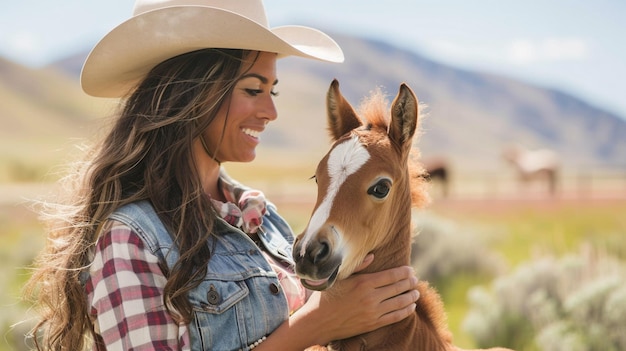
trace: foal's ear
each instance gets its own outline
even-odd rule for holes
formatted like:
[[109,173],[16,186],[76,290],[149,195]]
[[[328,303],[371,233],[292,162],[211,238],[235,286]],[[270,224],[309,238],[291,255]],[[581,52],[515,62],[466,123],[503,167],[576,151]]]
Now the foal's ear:
[[353,108],[342,95],[339,89],[339,82],[335,78],[331,84],[327,94],[327,110],[328,128],[333,141],[338,140],[341,136],[362,125],[356,113]]
[[391,112],[391,123],[389,129],[389,136],[396,144],[402,148],[406,145],[410,147],[412,138],[416,130],[418,115],[418,101],[414,93],[404,82],[400,87],[398,94],[392,103]]

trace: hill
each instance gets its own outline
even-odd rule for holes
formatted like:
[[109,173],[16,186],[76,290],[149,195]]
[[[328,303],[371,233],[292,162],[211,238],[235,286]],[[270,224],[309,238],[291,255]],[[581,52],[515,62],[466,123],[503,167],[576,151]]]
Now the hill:
[[[583,100],[557,91],[527,84],[501,76],[464,70],[438,63],[406,49],[367,39],[333,34],[346,53],[345,64],[331,64],[289,57],[279,61],[279,97],[275,98],[280,117],[265,134],[260,158],[284,157],[287,162],[315,162],[328,147],[325,116],[325,94],[331,80],[338,77],[343,93],[355,105],[374,88],[380,87],[393,99],[400,82],[407,82],[426,106],[427,115],[422,122],[422,134],[419,145],[424,157],[446,156],[456,167],[467,170],[498,170],[504,165],[501,156],[502,148],[514,142],[533,148],[552,148],[560,154],[565,166],[574,169],[587,167],[624,168],[626,164],[626,120],[587,103]],[[35,164],[66,158],[65,149],[74,139],[93,134],[93,121],[108,116],[115,107],[115,101],[90,98],[81,92],[78,84],[79,68],[88,52],[84,51],[40,70],[34,70],[0,59],[0,117],[0,162]]]
[[104,115],[111,101],[91,98],[82,93],[75,78],[52,67],[34,70],[0,58],[0,133],[0,180],[11,178],[22,180],[32,180],[44,176],[50,167],[58,164],[60,159],[71,158],[72,140],[93,133],[94,121]]

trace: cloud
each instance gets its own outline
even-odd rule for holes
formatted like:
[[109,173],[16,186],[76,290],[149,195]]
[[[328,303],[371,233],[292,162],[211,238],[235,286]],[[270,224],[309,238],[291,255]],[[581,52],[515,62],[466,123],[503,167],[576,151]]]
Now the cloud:
[[25,31],[15,32],[6,33],[0,37],[0,45],[1,43],[0,55],[13,59],[21,63],[26,63],[37,62],[42,54],[43,48],[41,40],[33,32]]
[[512,63],[520,65],[547,62],[570,61],[581,61],[586,59],[589,55],[589,51],[587,43],[582,38],[547,38],[540,40],[518,39],[513,41],[508,47],[507,52],[507,59]]
[[557,63],[567,61],[584,61],[590,57],[590,49],[587,41],[582,38],[572,37],[549,37],[542,39],[516,39],[502,42],[487,41],[489,40],[454,41],[443,39],[433,39],[419,44],[438,59],[450,62],[470,63],[481,66],[489,66],[494,63],[518,66],[524,65],[548,63]]
[[18,32],[14,33],[6,39],[8,46],[11,50],[14,50],[20,52],[29,53],[37,49],[37,41],[33,33],[27,32]]
[[434,38],[417,44],[436,57],[444,61],[463,62],[473,62],[502,61],[502,48],[486,42],[476,41],[465,41],[463,42],[445,39]]

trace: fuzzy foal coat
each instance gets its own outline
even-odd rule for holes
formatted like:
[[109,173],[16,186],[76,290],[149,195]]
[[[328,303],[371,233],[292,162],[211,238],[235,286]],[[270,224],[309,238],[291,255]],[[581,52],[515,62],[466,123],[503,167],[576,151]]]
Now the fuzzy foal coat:
[[[412,232],[411,223],[411,205],[423,204],[426,196],[424,190],[413,182],[407,162],[409,153],[412,148],[411,140],[417,126],[417,99],[408,86],[402,85],[398,94],[392,105],[390,126],[379,116],[375,118],[365,118],[367,130],[385,131],[394,145],[402,157],[403,175],[396,179],[397,185],[401,190],[393,200],[393,218],[387,218],[386,227],[378,235],[388,236],[382,245],[372,250],[376,260],[362,272],[374,272],[409,264]],[[328,346],[316,346],[306,349],[310,351],[334,350],[347,351],[382,350],[395,351],[458,351],[462,350],[452,344],[452,336],[447,326],[446,316],[442,301],[438,293],[425,282],[420,282],[418,288],[420,294],[414,314],[397,323],[360,335],[346,339],[333,341]],[[335,141],[353,129],[362,127],[362,122],[349,104],[340,94],[337,81],[333,81],[327,99],[329,110],[329,128]],[[341,283],[339,279],[332,288],[333,293],[341,293]],[[491,351],[508,350],[501,348],[495,348]]]

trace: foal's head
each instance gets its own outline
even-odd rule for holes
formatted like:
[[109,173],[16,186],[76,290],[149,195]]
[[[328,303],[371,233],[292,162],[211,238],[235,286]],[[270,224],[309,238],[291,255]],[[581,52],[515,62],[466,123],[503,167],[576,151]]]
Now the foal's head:
[[390,118],[386,112],[385,102],[380,94],[374,95],[365,103],[361,118],[339,92],[339,83],[335,80],[331,85],[327,95],[328,120],[329,128],[334,144],[318,165],[315,175],[318,188],[317,202],[307,228],[296,239],[293,252],[297,273],[306,287],[316,290],[323,290],[331,286],[336,279],[340,280],[352,274],[368,253],[392,244],[405,245],[409,243],[396,242],[399,234],[406,234],[410,229],[410,210],[412,203],[420,205],[426,200],[426,193],[411,186],[411,182],[420,182],[421,178],[410,172],[410,153],[412,149],[412,138],[417,128],[418,112],[418,101],[408,85],[402,84],[396,97],[392,104]]

